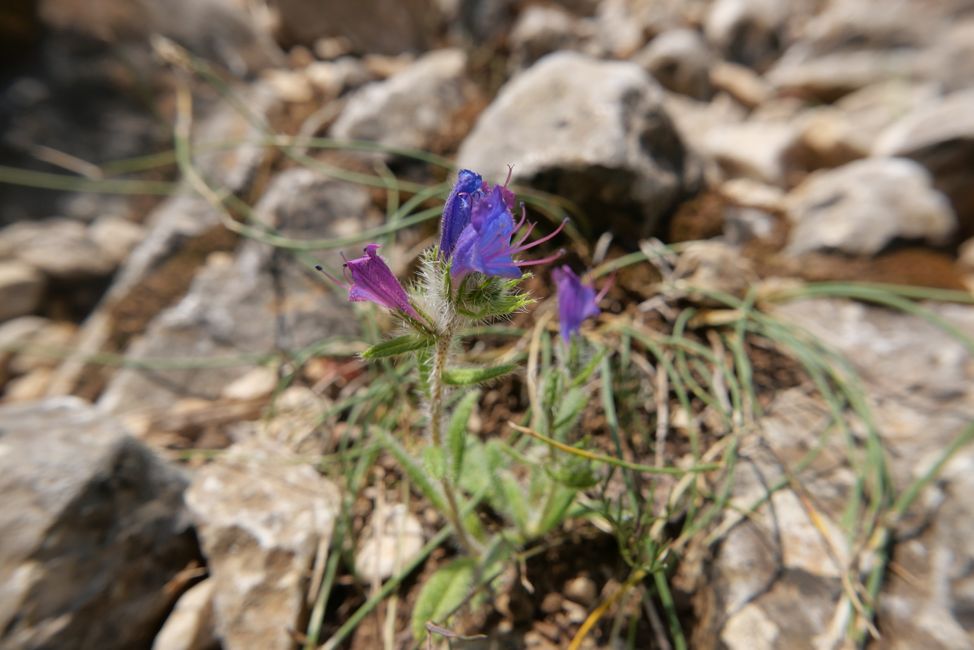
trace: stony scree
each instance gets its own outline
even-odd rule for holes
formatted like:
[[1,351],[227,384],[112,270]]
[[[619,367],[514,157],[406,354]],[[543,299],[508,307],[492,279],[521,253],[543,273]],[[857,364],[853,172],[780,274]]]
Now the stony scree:
[[[134,343],[126,354],[133,360],[181,357],[196,360],[272,354],[277,348],[299,349],[329,336],[352,335],[355,325],[348,302],[321,284],[323,280],[313,269],[257,240],[244,241],[235,255],[214,253],[196,276],[188,293],[175,305],[163,312],[150,323],[144,337]],[[278,175],[255,208],[256,218],[292,238],[324,237],[337,234],[342,228],[361,227],[369,199],[366,191],[358,186],[322,178],[306,169],[293,169]],[[213,400],[219,398],[224,387],[248,372],[246,364],[219,364],[205,369],[190,363],[188,367],[150,370],[127,368],[116,374],[100,398],[99,405],[111,412],[130,416],[129,425],[141,432],[155,414],[162,417],[177,399],[189,397]]]
[[834,250],[853,255],[874,255],[895,240],[922,240],[934,245],[947,245],[956,228],[956,220],[946,197],[933,188],[929,174],[917,164],[907,159],[889,158],[856,161],[835,169],[815,173],[786,197],[786,212],[793,225],[789,237],[787,252],[795,254],[818,250]]
[[[662,104],[662,90],[637,64],[599,61],[580,54],[563,52],[547,56],[506,83],[459,149],[458,159],[460,166],[476,170],[492,181],[504,180],[509,164],[514,164],[514,179],[576,202],[591,216],[599,215],[598,224],[606,224],[620,236],[655,233],[660,220],[687,187],[687,153]],[[578,224],[583,228],[594,230],[593,224]]]
[[5,504],[0,513],[0,577],[4,586],[0,601],[0,644],[4,647],[86,649],[147,647],[178,593],[166,589],[167,584],[200,556],[181,497],[188,482],[183,474],[129,435],[118,421],[76,398],[58,398],[21,405],[0,407],[0,482]]
[[195,522],[213,582],[213,602],[216,632],[227,650],[257,648],[288,650],[294,645],[289,630],[301,629],[311,569],[320,545],[330,539],[340,506],[340,494],[337,487],[306,464],[302,464],[286,447],[268,440],[252,438],[234,445],[216,461],[199,470],[186,494],[186,502]]

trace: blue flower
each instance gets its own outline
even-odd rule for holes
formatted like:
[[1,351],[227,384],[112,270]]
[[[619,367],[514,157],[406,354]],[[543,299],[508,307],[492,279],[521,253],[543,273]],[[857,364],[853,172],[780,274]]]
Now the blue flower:
[[549,240],[563,230],[564,222],[553,232],[547,236],[530,243],[524,244],[534,227],[533,222],[515,243],[510,240],[525,222],[522,205],[522,219],[515,225],[511,211],[514,195],[504,186],[495,186],[489,189],[485,187],[479,194],[471,195],[472,201],[470,220],[458,237],[451,261],[451,276],[457,280],[475,271],[490,276],[518,278],[522,275],[520,267],[546,263],[560,256],[561,252],[543,259],[530,261],[515,261],[514,256]]
[[467,169],[461,169],[458,173],[458,179],[445,203],[441,223],[441,238],[439,250],[442,257],[448,259],[453,253],[459,237],[464,228],[470,223],[472,206],[475,199],[481,195],[483,182],[481,176]]
[[371,301],[392,310],[397,310],[414,319],[420,320],[420,316],[410,302],[408,295],[388,266],[376,252],[380,245],[371,243],[364,248],[365,253],[363,257],[347,261],[344,266],[345,274],[348,284],[348,300],[353,301]]
[[567,343],[573,333],[578,331],[584,319],[597,317],[601,312],[597,303],[604,297],[612,283],[607,283],[597,295],[593,287],[582,283],[580,278],[566,264],[560,268],[553,270],[552,275],[556,285],[558,301],[560,329],[562,337]]

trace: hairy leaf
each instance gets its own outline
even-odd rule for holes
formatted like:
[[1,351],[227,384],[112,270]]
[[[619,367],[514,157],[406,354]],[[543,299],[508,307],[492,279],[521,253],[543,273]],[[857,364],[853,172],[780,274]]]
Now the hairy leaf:
[[419,594],[413,609],[411,625],[414,639],[419,644],[427,635],[426,622],[446,623],[445,619],[463,602],[472,587],[476,573],[476,564],[472,558],[459,558],[440,568],[428,579]]
[[519,367],[515,364],[499,364],[501,365],[483,368],[461,368],[449,369],[444,372],[444,380],[446,384],[457,386],[471,385],[492,380],[514,371]]
[[381,342],[370,347],[361,354],[366,359],[375,359],[394,356],[430,347],[433,343],[433,339],[413,334],[407,334],[393,339]]

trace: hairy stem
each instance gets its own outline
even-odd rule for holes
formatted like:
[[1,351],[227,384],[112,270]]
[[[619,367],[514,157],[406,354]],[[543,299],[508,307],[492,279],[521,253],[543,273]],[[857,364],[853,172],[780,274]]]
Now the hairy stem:
[[[453,328],[439,335],[436,342],[430,380],[430,435],[432,444],[443,450],[446,458],[449,452],[443,433],[445,390],[443,377],[453,336]],[[447,516],[464,551],[471,557],[476,557],[477,553],[463,523],[455,492],[455,488],[447,472],[440,478],[448,506]]]

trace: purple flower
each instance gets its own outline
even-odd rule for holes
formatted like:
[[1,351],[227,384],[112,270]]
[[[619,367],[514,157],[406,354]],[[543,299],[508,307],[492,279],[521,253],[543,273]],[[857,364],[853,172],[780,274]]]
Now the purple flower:
[[397,310],[414,319],[420,320],[420,316],[410,302],[406,292],[388,266],[376,253],[380,245],[372,243],[365,247],[363,257],[346,261],[344,266],[345,276],[348,283],[348,300],[353,301],[371,301],[392,310]]
[[479,196],[474,195],[469,222],[459,235],[452,255],[451,275],[455,280],[474,272],[478,272],[490,276],[517,278],[521,276],[520,267],[546,263],[560,256],[561,252],[543,259],[530,261],[516,261],[514,256],[547,241],[559,233],[564,226],[564,222],[551,234],[528,244],[524,244],[534,227],[533,222],[516,242],[511,241],[513,236],[525,223],[522,206],[522,219],[515,225],[511,210],[514,196],[505,186],[494,186],[491,190],[485,186]]
[[461,169],[458,173],[458,179],[445,203],[441,223],[440,255],[448,259],[452,254],[462,231],[470,223],[473,201],[481,194],[482,180],[481,176],[467,169]]
[[552,271],[557,290],[560,327],[562,337],[567,343],[573,333],[579,331],[581,324],[585,319],[597,317],[601,313],[598,304],[607,292],[611,285],[611,281],[604,286],[597,296],[594,287],[582,283],[580,279],[566,264],[561,267]]

